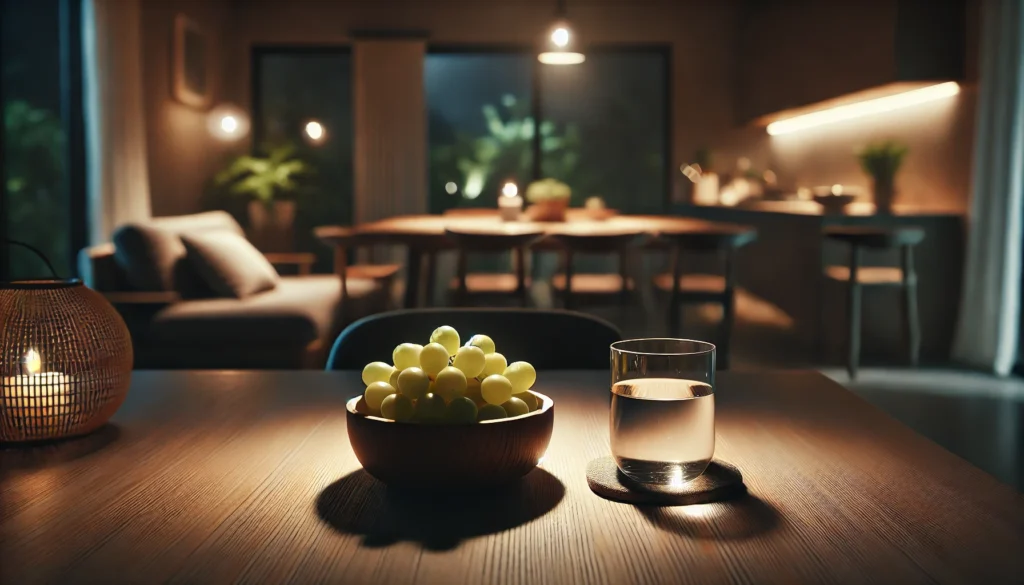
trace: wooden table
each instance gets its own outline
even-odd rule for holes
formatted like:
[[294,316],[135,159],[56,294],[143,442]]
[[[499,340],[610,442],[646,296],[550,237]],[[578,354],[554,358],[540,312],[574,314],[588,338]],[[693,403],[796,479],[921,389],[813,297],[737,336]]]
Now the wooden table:
[[[501,221],[496,209],[493,214],[474,214],[469,216],[419,215],[395,217],[359,225],[356,230],[363,242],[370,244],[400,244],[406,246],[407,254],[404,306],[408,309],[417,305],[422,260],[424,254],[451,247],[445,236],[445,228],[451,228],[496,233],[508,230],[525,229],[539,229],[550,235],[565,233],[594,235],[628,233],[641,233],[653,236],[666,231],[692,231],[711,230],[722,224],[674,216],[617,216],[602,220],[590,219],[578,210],[571,210],[565,222],[524,222],[506,223]],[[543,249],[552,249],[552,243],[543,239],[533,247]]]
[[423,495],[409,499],[390,492],[363,472],[347,445],[343,400],[360,389],[357,372],[137,372],[127,401],[110,426],[89,438],[30,451],[0,450],[0,582],[5,583],[426,583],[887,583],[1020,583],[1024,574],[1024,497],[915,433],[821,375],[807,372],[721,373],[718,386],[717,455],[742,469],[751,496],[732,502],[673,508],[636,507],[604,500],[589,492],[583,472],[589,459],[607,454],[607,372],[542,372],[538,387],[556,400],[555,433],[543,466],[506,493],[460,498]]

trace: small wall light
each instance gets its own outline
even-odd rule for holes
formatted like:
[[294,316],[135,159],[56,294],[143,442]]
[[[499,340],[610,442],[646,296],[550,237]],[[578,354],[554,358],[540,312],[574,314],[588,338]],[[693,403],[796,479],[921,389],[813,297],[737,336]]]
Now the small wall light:
[[248,115],[238,107],[230,104],[222,104],[212,109],[207,116],[207,127],[212,136],[220,140],[229,141],[235,141],[247,136],[250,128],[250,121]]

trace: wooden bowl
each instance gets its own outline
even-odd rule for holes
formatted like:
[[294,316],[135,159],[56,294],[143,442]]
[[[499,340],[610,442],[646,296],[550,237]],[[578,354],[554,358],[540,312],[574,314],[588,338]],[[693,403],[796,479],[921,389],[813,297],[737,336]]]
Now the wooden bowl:
[[835,214],[843,213],[846,207],[851,203],[855,201],[856,196],[852,194],[840,194],[836,195],[830,194],[813,194],[813,200],[823,208],[824,213]]
[[357,413],[358,395],[347,402],[347,423],[349,439],[355,455],[366,471],[389,486],[434,490],[472,490],[497,486],[517,480],[531,471],[544,456],[551,438],[554,414],[553,401],[544,395],[533,392],[543,402],[539,410],[518,417],[468,424],[452,425],[399,422]]

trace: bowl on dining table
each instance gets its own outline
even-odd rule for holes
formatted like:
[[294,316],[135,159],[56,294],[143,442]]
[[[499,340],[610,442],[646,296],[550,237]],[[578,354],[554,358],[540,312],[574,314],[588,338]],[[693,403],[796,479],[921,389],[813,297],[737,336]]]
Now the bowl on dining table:
[[395,421],[360,413],[358,395],[347,402],[347,426],[350,443],[357,458],[367,472],[390,487],[466,491],[500,486],[518,480],[538,465],[547,450],[553,429],[554,402],[545,395],[533,391],[541,405],[538,409],[520,416],[465,424],[435,424]]

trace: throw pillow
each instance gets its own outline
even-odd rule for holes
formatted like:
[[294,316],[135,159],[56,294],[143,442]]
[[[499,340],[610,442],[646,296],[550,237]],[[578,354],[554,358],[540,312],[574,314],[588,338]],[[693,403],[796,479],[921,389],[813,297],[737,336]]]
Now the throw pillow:
[[275,288],[280,276],[266,259],[250,242],[240,235],[224,231],[206,232],[182,233],[180,237],[187,251],[188,260],[209,287],[220,296],[226,297],[243,298]]

